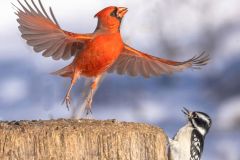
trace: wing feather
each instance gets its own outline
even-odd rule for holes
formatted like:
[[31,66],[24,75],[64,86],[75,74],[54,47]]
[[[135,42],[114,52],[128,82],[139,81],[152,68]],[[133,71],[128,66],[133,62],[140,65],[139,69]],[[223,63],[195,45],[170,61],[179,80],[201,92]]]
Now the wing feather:
[[[37,53],[47,49],[48,48],[49,48],[53,45],[55,44],[51,43],[51,41],[46,41],[46,42],[36,45],[35,44],[33,48],[36,53],[37,51]],[[28,41],[27,43],[31,46],[31,43],[30,45]]]
[[[128,72],[130,76],[137,76],[137,71],[138,73],[137,69],[136,64],[134,59],[130,62]],[[135,58],[135,57],[134,56],[134,58]]]
[[62,59],[66,60],[79,53],[83,48],[87,41],[91,40],[94,36],[91,34],[79,34],[65,31],[61,29],[57,20],[50,6],[49,10],[50,14],[45,10],[40,0],[38,2],[40,7],[38,7],[34,1],[35,0],[31,0],[31,5],[30,1],[24,0],[25,4],[24,4],[18,0],[18,2],[22,9],[18,8],[13,4],[17,9],[16,15],[18,16],[17,22],[19,23],[19,30],[22,34],[22,38],[26,40],[28,45],[33,47],[34,51],[38,52],[42,52],[42,55],[46,57],[51,57],[56,60]]
[[65,47],[64,53],[62,57],[63,60],[66,60],[70,58],[71,57],[71,53],[72,43],[68,44],[67,43],[66,49]]
[[190,160],[199,160],[201,159],[201,155],[203,151],[204,143],[204,137],[195,129],[194,129],[191,136],[191,142],[190,155],[190,157],[191,155]]
[[63,38],[62,40],[58,41],[53,45],[51,45],[51,47],[44,51],[42,55],[46,57],[53,56],[53,55],[55,52],[56,50],[57,52],[58,46],[59,48],[62,44],[63,46],[64,40]]
[[119,74],[127,74],[131,76],[137,76],[139,75],[144,77],[147,78],[151,76],[159,76],[163,74],[172,74],[172,73],[181,71],[185,69],[190,68],[198,69],[207,64],[209,60],[209,55],[205,54],[205,52],[204,52],[198,56],[194,56],[194,57],[186,61],[181,62],[173,61],[165,59],[152,56],[132,48],[125,44],[124,48],[122,52],[117,59],[114,64],[110,67],[109,72],[113,72],[115,71]]
[[141,63],[139,64],[140,68],[139,67],[140,73],[139,74],[144,76],[146,78],[150,77],[149,76],[150,71],[149,73],[150,70],[146,68],[147,66],[146,65],[146,61],[143,60],[139,62]]
[[126,57],[125,57],[121,60],[123,61],[119,63],[119,70],[117,70],[117,73],[120,74],[124,74],[125,73],[129,62],[131,58],[130,56],[130,58]]
[[61,59],[62,55],[63,56],[64,49],[65,51],[66,44],[64,43],[59,47],[58,47],[54,54],[52,55],[54,56],[52,56],[54,60],[58,60]]

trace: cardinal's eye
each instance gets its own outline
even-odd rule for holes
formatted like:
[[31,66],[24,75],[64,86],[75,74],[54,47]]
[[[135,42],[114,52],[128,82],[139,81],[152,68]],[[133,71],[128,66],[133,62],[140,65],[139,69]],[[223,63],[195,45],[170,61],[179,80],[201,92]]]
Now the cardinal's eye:
[[110,16],[117,17],[117,8],[116,8],[111,12]]

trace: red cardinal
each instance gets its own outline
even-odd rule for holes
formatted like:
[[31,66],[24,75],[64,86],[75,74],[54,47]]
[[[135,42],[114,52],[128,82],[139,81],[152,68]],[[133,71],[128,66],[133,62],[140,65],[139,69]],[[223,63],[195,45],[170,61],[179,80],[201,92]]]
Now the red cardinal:
[[35,52],[42,52],[42,55],[46,57],[52,57],[55,61],[60,59],[67,60],[73,56],[74,56],[74,60],[67,66],[53,73],[63,77],[71,77],[71,82],[64,101],[68,107],[70,104],[70,93],[73,86],[80,76],[90,77],[94,78],[91,88],[90,95],[87,100],[87,111],[91,111],[91,106],[93,95],[103,74],[107,72],[112,72],[116,71],[119,74],[127,74],[131,76],[142,76],[146,77],[155,76],[159,76],[163,74],[172,74],[170,73],[181,71],[187,68],[198,68],[201,66],[206,65],[209,59],[205,54],[195,57],[183,62],[178,62],[152,56],[137,50],[129,46],[123,42],[120,31],[120,27],[122,19],[127,12],[127,8],[111,6],[102,10],[95,15],[98,19],[97,27],[93,33],[83,34],[74,33],[63,30],[59,25],[53,13],[51,8],[49,9],[50,15],[45,10],[40,0],[39,3],[40,8],[32,1],[32,6],[25,0],[25,5],[18,1],[22,8],[22,9],[17,8],[16,14],[18,17],[19,29],[22,34],[22,38],[26,40],[28,45],[32,46]]

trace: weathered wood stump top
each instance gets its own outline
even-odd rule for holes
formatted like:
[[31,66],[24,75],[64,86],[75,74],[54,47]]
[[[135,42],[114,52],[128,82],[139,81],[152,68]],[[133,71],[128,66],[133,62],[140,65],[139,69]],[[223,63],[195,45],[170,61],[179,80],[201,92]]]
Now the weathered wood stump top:
[[120,122],[113,120],[100,121],[96,120],[70,120],[60,119],[58,120],[34,121],[24,121],[0,122],[0,159],[3,160],[7,159],[16,160],[86,160],[167,160],[167,145],[168,141],[166,135],[162,129],[149,125],[140,123]]

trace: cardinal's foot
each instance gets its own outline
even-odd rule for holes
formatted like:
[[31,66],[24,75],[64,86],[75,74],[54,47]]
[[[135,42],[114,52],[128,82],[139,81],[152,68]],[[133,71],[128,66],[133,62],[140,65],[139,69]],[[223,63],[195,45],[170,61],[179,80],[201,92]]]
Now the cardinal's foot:
[[91,115],[92,113],[92,112],[91,108],[86,108],[86,115]]
[[91,111],[92,105],[92,98],[91,97],[87,99],[86,108],[86,115],[92,114],[92,109]]
[[67,96],[65,97],[63,103],[66,103],[66,106],[68,110],[69,110],[69,109],[71,102],[71,97],[69,95],[65,95]]
[[86,108],[86,115],[83,117],[86,119],[94,119],[91,108]]

